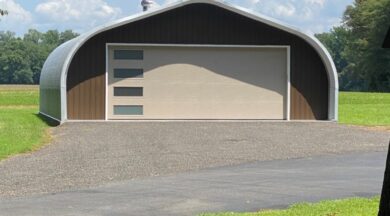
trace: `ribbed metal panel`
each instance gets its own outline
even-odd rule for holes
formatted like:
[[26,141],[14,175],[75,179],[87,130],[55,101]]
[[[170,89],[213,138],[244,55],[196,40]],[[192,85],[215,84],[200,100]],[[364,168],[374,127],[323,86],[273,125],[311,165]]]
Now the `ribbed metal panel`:
[[63,44],[52,52],[47,59],[44,64],[41,72],[40,81],[40,113],[56,119],[62,122],[62,118],[61,111],[62,113],[61,102],[61,88],[62,68],[67,58],[70,51],[74,46],[78,39],[74,39]]

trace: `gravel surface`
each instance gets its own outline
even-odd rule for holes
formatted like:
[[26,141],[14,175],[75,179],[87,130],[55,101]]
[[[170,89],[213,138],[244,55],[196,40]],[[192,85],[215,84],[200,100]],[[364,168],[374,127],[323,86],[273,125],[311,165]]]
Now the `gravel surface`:
[[54,142],[35,153],[20,155],[0,162],[0,197],[20,196],[44,193],[51,193],[93,186],[140,177],[155,176],[213,167],[240,164],[255,161],[308,157],[317,155],[336,154],[354,152],[385,151],[389,142],[390,132],[386,131],[376,131],[350,126],[344,126],[333,123],[253,122],[120,122],[115,123],[68,123],[53,129]]

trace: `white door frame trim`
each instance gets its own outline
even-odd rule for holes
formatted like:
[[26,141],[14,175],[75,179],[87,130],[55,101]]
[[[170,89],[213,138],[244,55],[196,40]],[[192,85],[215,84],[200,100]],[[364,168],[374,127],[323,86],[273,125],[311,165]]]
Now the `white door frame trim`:
[[106,64],[105,71],[105,118],[104,116],[105,121],[108,121],[108,81],[109,61],[109,46],[110,45],[106,44],[105,49],[105,60]]
[[114,46],[118,46],[141,47],[193,47],[216,48],[265,48],[282,49],[286,49],[287,55],[287,86],[286,90],[287,95],[284,107],[286,109],[285,113],[286,117],[284,120],[290,121],[291,117],[290,115],[291,103],[291,61],[291,49],[290,45],[227,45],[205,44],[165,44],[131,43],[106,43],[105,50],[106,56],[105,61],[106,59],[105,84],[105,121],[109,121],[108,116],[108,80],[109,64],[108,66],[109,60],[109,47]]

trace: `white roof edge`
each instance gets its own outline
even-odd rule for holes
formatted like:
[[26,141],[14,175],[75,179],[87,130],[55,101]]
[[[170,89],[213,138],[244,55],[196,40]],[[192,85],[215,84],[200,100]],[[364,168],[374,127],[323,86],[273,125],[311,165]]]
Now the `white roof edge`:
[[102,32],[149,17],[177,8],[194,3],[205,3],[217,6],[269,25],[300,37],[310,44],[320,55],[324,64],[325,64],[327,70],[329,81],[329,104],[328,119],[338,121],[338,90],[339,88],[337,70],[330,54],[320,41],[313,36],[309,35],[298,29],[289,25],[274,19],[244,8],[227,3],[221,0],[179,0],[179,1],[159,7],[152,8],[148,11],[120,19],[106,24],[96,28],[75,38],[75,44],[69,53],[62,68],[61,81],[61,113],[63,120],[67,120],[66,103],[66,83],[67,71],[74,56],[80,47],[92,37]]

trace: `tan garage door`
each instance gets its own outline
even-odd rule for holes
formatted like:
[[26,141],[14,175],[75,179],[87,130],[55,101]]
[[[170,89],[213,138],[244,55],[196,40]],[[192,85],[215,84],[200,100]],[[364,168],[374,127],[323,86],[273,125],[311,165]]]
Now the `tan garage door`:
[[251,47],[247,48],[207,47],[163,47],[151,46],[147,47],[131,46],[109,46],[108,53],[108,84],[107,115],[108,119],[286,119],[287,87],[287,48],[259,48]]

